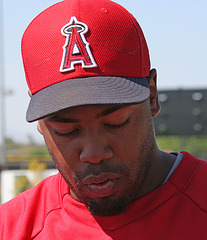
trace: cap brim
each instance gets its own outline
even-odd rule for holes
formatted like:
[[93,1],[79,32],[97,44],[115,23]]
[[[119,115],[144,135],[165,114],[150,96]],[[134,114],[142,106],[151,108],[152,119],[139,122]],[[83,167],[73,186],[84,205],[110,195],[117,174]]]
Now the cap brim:
[[110,104],[132,104],[139,103],[145,101],[149,97],[150,93],[148,81],[145,77],[141,78],[111,77],[95,77],[79,78],[67,80],[50,86],[32,95],[28,108],[26,116],[26,121],[31,122],[40,119],[64,109],[71,107],[87,105]]

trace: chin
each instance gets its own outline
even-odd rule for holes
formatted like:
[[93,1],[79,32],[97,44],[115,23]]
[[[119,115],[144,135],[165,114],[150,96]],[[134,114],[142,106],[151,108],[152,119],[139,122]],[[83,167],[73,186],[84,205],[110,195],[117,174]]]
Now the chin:
[[105,198],[97,199],[93,199],[89,200],[85,203],[89,210],[92,215],[95,216],[103,217],[112,216],[118,215],[126,211],[126,208],[128,204],[126,200],[124,198],[112,199],[109,197],[103,197]]

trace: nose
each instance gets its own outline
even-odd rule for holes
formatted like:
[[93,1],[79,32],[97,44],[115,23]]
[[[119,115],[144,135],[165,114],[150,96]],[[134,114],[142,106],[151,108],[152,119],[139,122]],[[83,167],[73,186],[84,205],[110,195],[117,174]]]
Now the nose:
[[107,140],[104,137],[100,136],[93,136],[91,135],[84,138],[80,155],[80,160],[84,162],[90,162],[95,164],[100,162],[106,159],[111,159],[113,155],[113,152],[111,147],[107,144]]

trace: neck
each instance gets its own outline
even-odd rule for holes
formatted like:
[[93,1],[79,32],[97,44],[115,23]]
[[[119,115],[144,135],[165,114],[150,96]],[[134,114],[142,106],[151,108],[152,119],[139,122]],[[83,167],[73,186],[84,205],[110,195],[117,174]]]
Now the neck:
[[138,198],[139,198],[151,192],[155,189],[162,185],[167,176],[171,169],[175,161],[176,157],[176,156],[162,151],[157,148],[155,152],[154,157],[145,180],[139,192],[139,194]]

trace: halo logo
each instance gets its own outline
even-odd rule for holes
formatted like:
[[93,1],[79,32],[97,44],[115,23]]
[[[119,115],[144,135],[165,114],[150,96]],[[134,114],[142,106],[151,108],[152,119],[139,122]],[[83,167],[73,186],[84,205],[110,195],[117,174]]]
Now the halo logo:
[[65,72],[70,71],[75,69],[74,65],[77,64],[81,63],[82,64],[82,68],[88,68],[95,67],[97,66],[89,47],[89,43],[86,40],[84,34],[88,31],[88,27],[86,24],[77,21],[76,17],[71,17],[71,19],[69,23],[64,26],[61,30],[61,33],[66,37],[66,41],[64,46],[63,47],[63,55],[60,70],[61,72]]

